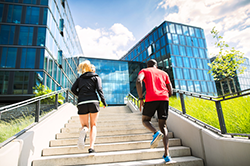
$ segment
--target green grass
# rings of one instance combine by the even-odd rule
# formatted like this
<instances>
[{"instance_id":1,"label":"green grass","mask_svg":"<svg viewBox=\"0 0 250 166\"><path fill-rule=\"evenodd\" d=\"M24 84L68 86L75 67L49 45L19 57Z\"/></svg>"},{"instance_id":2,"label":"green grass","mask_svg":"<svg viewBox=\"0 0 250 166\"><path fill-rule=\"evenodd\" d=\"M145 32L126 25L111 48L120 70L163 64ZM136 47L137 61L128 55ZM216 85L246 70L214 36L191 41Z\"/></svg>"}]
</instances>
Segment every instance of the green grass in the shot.
<instances>
[{"instance_id":1,"label":"green grass","mask_svg":"<svg viewBox=\"0 0 250 166\"><path fill-rule=\"evenodd\" d=\"M250 134L250 96L246 96L248 97L241 97L224 101L221 102L223 114L228 134L229 133L235 133ZM186 113L191 116L204 122L216 128L220 129L220 127L216 109L215 102L196 98L192 97L186 97L185 100ZM180 99L175 97L171 97L170 100L170 106L171 106L181 111L182 110L181 108Z\"/></svg>"}]
</instances>

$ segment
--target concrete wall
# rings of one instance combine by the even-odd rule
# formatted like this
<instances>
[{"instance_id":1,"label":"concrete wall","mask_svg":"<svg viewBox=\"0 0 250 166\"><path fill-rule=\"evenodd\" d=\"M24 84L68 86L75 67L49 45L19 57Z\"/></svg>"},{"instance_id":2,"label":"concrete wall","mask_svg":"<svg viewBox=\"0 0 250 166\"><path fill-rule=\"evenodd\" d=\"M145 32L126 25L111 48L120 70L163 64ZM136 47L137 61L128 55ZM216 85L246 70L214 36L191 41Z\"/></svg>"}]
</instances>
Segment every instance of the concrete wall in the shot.
<instances>
[{"instance_id":1,"label":"concrete wall","mask_svg":"<svg viewBox=\"0 0 250 166\"><path fill-rule=\"evenodd\" d=\"M77 108L73 105L69 103L61 106L59 110L50 115L49 117L42 121L22 135L2 148L0 150L0 165L7 166L31 166L31 162L36 158L42 157L41 156L42 149L49 147L50 140L55 140L55 133L60 133L60 129L63 128L65 123L73 116L77 116Z\"/></svg>"},{"instance_id":2,"label":"concrete wall","mask_svg":"<svg viewBox=\"0 0 250 166\"><path fill-rule=\"evenodd\" d=\"M167 123L169 130L174 132L174 137L179 137L182 141L182 145L187 146L191 148L192 155L198 157L203 158L205 166L250 166L250 140L245 138L230 138L222 137L204 128L174 112L170 110L168 119Z\"/></svg>"}]
</instances>

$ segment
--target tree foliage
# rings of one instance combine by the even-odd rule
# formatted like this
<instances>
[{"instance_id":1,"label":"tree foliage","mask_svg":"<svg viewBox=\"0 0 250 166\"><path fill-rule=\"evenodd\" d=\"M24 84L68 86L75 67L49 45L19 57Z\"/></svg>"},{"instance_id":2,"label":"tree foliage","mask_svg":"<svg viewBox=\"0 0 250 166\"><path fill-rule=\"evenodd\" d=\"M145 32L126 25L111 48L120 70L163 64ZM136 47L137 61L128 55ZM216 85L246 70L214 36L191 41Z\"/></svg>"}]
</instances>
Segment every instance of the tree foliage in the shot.
<instances>
[{"instance_id":1,"label":"tree foliage","mask_svg":"<svg viewBox=\"0 0 250 166\"><path fill-rule=\"evenodd\" d=\"M46 86L41 84L38 84L40 85L35 85L37 86L33 87L35 96L36 97L51 93L53 91ZM41 102L43 103L50 104L55 102L55 95L54 95L52 96L51 96L47 98L42 100ZM62 94L59 94L58 97L58 102L61 104L63 104L64 96L63 98Z\"/></svg>"},{"instance_id":2,"label":"tree foliage","mask_svg":"<svg viewBox=\"0 0 250 166\"><path fill-rule=\"evenodd\" d=\"M229 48L229 45L224 41L222 36L219 36L219 31L216 30L215 27L214 27L211 32L212 36L216 39L216 42L214 43L215 47L219 48L220 49L213 62L207 64L212 68L208 71L214 76L214 80L222 80L231 78L238 74L243 74L245 67L240 66L240 64L244 63L245 60L243 56L245 54L237 50L233 47L231 49L227 49Z\"/></svg>"}]
</instances>

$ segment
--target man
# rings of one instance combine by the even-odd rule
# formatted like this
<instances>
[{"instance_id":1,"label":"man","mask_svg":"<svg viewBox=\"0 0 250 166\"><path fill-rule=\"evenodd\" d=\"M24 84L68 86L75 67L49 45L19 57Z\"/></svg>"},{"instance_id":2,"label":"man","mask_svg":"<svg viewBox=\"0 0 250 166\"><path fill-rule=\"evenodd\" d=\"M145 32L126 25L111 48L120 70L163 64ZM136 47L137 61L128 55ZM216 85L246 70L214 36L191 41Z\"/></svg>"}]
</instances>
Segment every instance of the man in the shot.
<instances>
[{"instance_id":1,"label":"man","mask_svg":"<svg viewBox=\"0 0 250 166\"><path fill-rule=\"evenodd\" d=\"M173 94L171 82L167 73L161 70L157 69L157 63L155 59L150 59L147 63L147 68L140 71L137 78L136 84L137 92L139 96L140 104L140 112L143 106L144 106L142 116L142 122L145 127L154 133L152 141L150 145L152 149L158 146L158 142L162 139L164 144L165 152L162 158L167 162L172 161L169 152L169 144L168 140L169 140L166 122L168 116L169 98ZM155 113L157 109L158 120L158 124L161 131L157 131L151 124L151 119ZM144 104L142 90L142 81L144 81L146 89L145 104Z\"/></svg>"}]
</instances>

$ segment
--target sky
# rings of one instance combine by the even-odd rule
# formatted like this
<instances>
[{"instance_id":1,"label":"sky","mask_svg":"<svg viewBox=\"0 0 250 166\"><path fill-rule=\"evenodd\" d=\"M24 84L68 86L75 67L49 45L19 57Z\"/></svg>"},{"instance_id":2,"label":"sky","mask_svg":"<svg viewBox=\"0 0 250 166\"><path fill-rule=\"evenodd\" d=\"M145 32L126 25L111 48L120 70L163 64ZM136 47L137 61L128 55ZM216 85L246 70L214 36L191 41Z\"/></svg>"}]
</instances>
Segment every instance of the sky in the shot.
<instances>
[{"instance_id":1,"label":"sky","mask_svg":"<svg viewBox=\"0 0 250 166\"><path fill-rule=\"evenodd\" d=\"M210 58L215 55L219 50L213 44L217 41L212 38L211 31L214 26L220 32L219 35L223 36L223 40L232 47L244 53L244 55L250 59L250 0L68 0L68 2L82 48L85 57L91 57L109 59L119 59L123 56L137 43L151 31L154 27L159 26L164 20L195 26L204 29L209 55Z\"/></svg>"}]
</instances>

